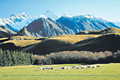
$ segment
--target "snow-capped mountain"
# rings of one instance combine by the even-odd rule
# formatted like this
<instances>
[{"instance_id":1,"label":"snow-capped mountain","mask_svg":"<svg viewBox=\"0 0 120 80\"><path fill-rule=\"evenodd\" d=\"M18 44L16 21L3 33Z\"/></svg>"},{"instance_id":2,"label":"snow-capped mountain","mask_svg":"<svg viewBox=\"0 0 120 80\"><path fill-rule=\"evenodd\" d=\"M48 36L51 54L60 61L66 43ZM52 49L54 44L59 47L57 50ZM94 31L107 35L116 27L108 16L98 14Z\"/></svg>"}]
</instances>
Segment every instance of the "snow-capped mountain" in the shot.
<instances>
[{"instance_id":1,"label":"snow-capped mountain","mask_svg":"<svg viewBox=\"0 0 120 80\"><path fill-rule=\"evenodd\" d=\"M55 13L49 11L45 12L42 16L41 14L40 17L47 18L51 18L52 20L56 20L60 18L62 16L60 16Z\"/></svg>"},{"instance_id":2,"label":"snow-capped mountain","mask_svg":"<svg viewBox=\"0 0 120 80\"><path fill-rule=\"evenodd\" d=\"M66 13L64 16L60 16L52 12L48 11L43 14L39 16L32 16L24 13L18 14L13 14L8 18L0 18L0 26L4 26L6 30L5 30L7 33L9 28L9 32L13 33L14 35L17 31L18 33L17 35L25 36L38 37L42 36L43 37L47 37L63 34L73 34L77 33L81 31L88 30L88 31L93 30L91 31L96 30L100 30L112 27L119 28L120 28L119 26L117 26L111 22L108 21L103 19L104 18L100 18L90 15L84 15L72 16ZM3 28L2 29L3 31Z\"/></svg>"},{"instance_id":3,"label":"snow-capped mountain","mask_svg":"<svg viewBox=\"0 0 120 80\"><path fill-rule=\"evenodd\" d=\"M37 19L37 17L28 15L29 14L22 13L20 14L13 14L8 18L0 18L0 24L1 26L5 26L10 29L14 31L18 31L24 27L25 26L26 26L30 23L36 19Z\"/></svg>"},{"instance_id":4,"label":"snow-capped mountain","mask_svg":"<svg viewBox=\"0 0 120 80\"><path fill-rule=\"evenodd\" d=\"M57 20L56 21L62 24L73 31L73 32L77 33L81 31L88 30L88 31L93 30L100 30L105 29L111 27L120 28L120 27L117 26L111 22L104 20L105 19L95 17L90 15L84 15L74 16L70 17L72 16L69 17L67 14L67 16L64 16L60 18Z\"/></svg>"},{"instance_id":5,"label":"snow-capped mountain","mask_svg":"<svg viewBox=\"0 0 120 80\"><path fill-rule=\"evenodd\" d=\"M49 18L40 18L36 20L31 23L26 27L25 27L19 31L17 35L21 36L36 37L48 37L64 34L74 34L74 32L68 28L63 25L62 25L59 23Z\"/></svg>"},{"instance_id":6,"label":"snow-capped mountain","mask_svg":"<svg viewBox=\"0 0 120 80\"><path fill-rule=\"evenodd\" d=\"M113 22L114 24L120 27L120 22Z\"/></svg>"},{"instance_id":7,"label":"snow-capped mountain","mask_svg":"<svg viewBox=\"0 0 120 80\"><path fill-rule=\"evenodd\" d=\"M33 21L41 17L45 18L49 18L48 17L54 20L55 20L61 17L61 16L58 15L52 12L48 11L46 12L42 15L38 16L32 16L28 14L23 13L19 14L13 14L8 18L0 18L0 26L5 26L10 29L14 31L18 31L23 28L23 27L28 25L29 24Z\"/></svg>"}]
</instances>

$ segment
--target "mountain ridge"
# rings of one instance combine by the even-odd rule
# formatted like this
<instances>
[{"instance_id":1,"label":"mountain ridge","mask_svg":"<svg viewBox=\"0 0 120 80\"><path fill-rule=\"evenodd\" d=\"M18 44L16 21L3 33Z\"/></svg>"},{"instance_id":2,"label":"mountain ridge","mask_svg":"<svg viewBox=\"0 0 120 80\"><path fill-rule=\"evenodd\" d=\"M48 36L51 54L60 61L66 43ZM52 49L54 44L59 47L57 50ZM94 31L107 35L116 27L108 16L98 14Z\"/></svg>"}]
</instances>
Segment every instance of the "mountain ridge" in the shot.
<instances>
[{"instance_id":1,"label":"mountain ridge","mask_svg":"<svg viewBox=\"0 0 120 80\"><path fill-rule=\"evenodd\" d=\"M74 32L73 32L64 26L60 24L49 18L45 19L47 18L40 18L32 22L26 27L25 27L20 31L19 31L17 35L21 36L25 36L25 35L33 37L41 37L39 36L44 37L48 37L55 36L63 34L74 34Z\"/></svg>"},{"instance_id":2,"label":"mountain ridge","mask_svg":"<svg viewBox=\"0 0 120 80\"><path fill-rule=\"evenodd\" d=\"M75 16L71 16L67 14L63 15L65 16L60 16L52 12L48 11L42 15L38 16L31 16L28 14L23 13L19 14L13 14L8 18L0 18L0 25L2 25L6 27L12 31L17 32L17 35L34 37L48 37L64 34L75 34L85 30L92 31L106 29L111 27L120 28L119 26L117 26L113 23L103 19L104 18L100 18L87 14L89 15L81 15ZM41 23L38 22L39 23L35 24L34 22L37 22L36 20L41 19L39 18L44 18L43 22ZM40 24L41 26L43 25L46 30L42 31L39 29L36 28L40 28ZM53 29L56 31L54 31L50 29L49 28L49 27L55 28L57 29ZM29 26L33 24L34 23L34 26L38 26L36 27L31 27ZM33 29L34 31L31 30ZM51 25L52 23L52 27ZM22 31L23 29L23 33Z\"/></svg>"}]
</instances>

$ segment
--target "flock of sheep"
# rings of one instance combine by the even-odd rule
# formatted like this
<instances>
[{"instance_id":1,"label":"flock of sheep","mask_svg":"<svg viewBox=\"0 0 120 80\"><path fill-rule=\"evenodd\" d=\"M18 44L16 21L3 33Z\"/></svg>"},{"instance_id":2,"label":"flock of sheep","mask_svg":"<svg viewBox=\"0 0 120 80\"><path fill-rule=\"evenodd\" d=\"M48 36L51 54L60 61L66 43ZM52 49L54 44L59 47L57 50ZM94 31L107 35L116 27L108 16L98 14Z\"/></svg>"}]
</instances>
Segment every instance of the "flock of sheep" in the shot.
<instances>
[{"instance_id":1,"label":"flock of sheep","mask_svg":"<svg viewBox=\"0 0 120 80\"><path fill-rule=\"evenodd\" d=\"M60 69L68 69L68 70L72 68L80 69L84 69L91 68L101 67L101 65L83 65L79 66L70 66L60 67ZM53 67L41 67L40 70L48 70L46 69L50 70L53 70L55 68Z\"/></svg>"}]
</instances>

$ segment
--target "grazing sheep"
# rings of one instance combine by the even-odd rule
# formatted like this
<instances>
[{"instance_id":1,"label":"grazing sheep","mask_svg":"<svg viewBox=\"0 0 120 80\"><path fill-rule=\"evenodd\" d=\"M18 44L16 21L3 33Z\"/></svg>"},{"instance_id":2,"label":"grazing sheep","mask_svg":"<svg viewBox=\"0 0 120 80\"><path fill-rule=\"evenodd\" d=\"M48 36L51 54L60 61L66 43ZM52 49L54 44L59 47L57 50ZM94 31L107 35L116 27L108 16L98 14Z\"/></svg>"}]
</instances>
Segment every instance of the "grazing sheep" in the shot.
<instances>
[{"instance_id":1,"label":"grazing sheep","mask_svg":"<svg viewBox=\"0 0 120 80\"><path fill-rule=\"evenodd\" d=\"M43 68L40 68L41 71Z\"/></svg>"},{"instance_id":2,"label":"grazing sheep","mask_svg":"<svg viewBox=\"0 0 120 80\"><path fill-rule=\"evenodd\" d=\"M77 66L76 65L76 69L79 69L81 67Z\"/></svg>"},{"instance_id":3,"label":"grazing sheep","mask_svg":"<svg viewBox=\"0 0 120 80\"><path fill-rule=\"evenodd\" d=\"M88 67L86 66L81 66L82 69L86 69Z\"/></svg>"},{"instance_id":4,"label":"grazing sheep","mask_svg":"<svg viewBox=\"0 0 120 80\"><path fill-rule=\"evenodd\" d=\"M72 66L72 68L75 68L77 66Z\"/></svg>"},{"instance_id":5,"label":"grazing sheep","mask_svg":"<svg viewBox=\"0 0 120 80\"><path fill-rule=\"evenodd\" d=\"M53 70L55 68L52 67L49 69Z\"/></svg>"},{"instance_id":6,"label":"grazing sheep","mask_svg":"<svg viewBox=\"0 0 120 80\"><path fill-rule=\"evenodd\" d=\"M81 66L82 69L84 69L84 66Z\"/></svg>"},{"instance_id":7,"label":"grazing sheep","mask_svg":"<svg viewBox=\"0 0 120 80\"><path fill-rule=\"evenodd\" d=\"M45 68L42 69L45 70Z\"/></svg>"},{"instance_id":8,"label":"grazing sheep","mask_svg":"<svg viewBox=\"0 0 120 80\"><path fill-rule=\"evenodd\" d=\"M70 67L66 67L66 69L70 69Z\"/></svg>"},{"instance_id":9,"label":"grazing sheep","mask_svg":"<svg viewBox=\"0 0 120 80\"><path fill-rule=\"evenodd\" d=\"M92 65L92 68L96 68L96 65Z\"/></svg>"},{"instance_id":10,"label":"grazing sheep","mask_svg":"<svg viewBox=\"0 0 120 80\"><path fill-rule=\"evenodd\" d=\"M90 68L90 65L87 65L87 68Z\"/></svg>"},{"instance_id":11,"label":"grazing sheep","mask_svg":"<svg viewBox=\"0 0 120 80\"><path fill-rule=\"evenodd\" d=\"M65 67L61 67L61 69L65 69Z\"/></svg>"},{"instance_id":12,"label":"grazing sheep","mask_svg":"<svg viewBox=\"0 0 120 80\"><path fill-rule=\"evenodd\" d=\"M101 67L101 65L97 65L97 67Z\"/></svg>"},{"instance_id":13,"label":"grazing sheep","mask_svg":"<svg viewBox=\"0 0 120 80\"><path fill-rule=\"evenodd\" d=\"M45 70L45 68L41 67L40 70Z\"/></svg>"},{"instance_id":14,"label":"grazing sheep","mask_svg":"<svg viewBox=\"0 0 120 80\"><path fill-rule=\"evenodd\" d=\"M64 67L64 69L67 69L67 67Z\"/></svg>"}]
</instances>

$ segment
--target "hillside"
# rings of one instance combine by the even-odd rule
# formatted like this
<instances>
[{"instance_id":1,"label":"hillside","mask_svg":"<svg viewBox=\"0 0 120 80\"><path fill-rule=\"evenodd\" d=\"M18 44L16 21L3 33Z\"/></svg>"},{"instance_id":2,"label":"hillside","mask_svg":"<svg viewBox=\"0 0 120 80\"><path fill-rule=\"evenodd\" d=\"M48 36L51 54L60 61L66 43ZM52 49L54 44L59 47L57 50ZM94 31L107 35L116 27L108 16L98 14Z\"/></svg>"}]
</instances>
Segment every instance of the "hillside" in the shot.
<instances>
[{"instance_id":1,"label":"hillside","mask_svg":"<svg viewBox=\"0 0 120 80\"><path fill-rule=\"evenodd\" d=\"M17 33L4 26L0 26L0 38L13 36L14 35Z\"/></svg>"},{"instance_id":2,"label":"hillside","mask_svg":"<svg viewBox=\"0 0 120 80\"><path fill-rule=\"evenodd\" d=\"M119 50L120 48L120 42L119 44L120 40L120 35L114 34L108 34L110 35L105 35L97 37L98 38L93 38L85 39L75 42L77 43L72 43L71 41L71 43L68 41L61 40L59 39L60 40L56 39L52 39L52 40L50 39L43 41L39 43L33 47L26 49L27 52L33 52L31 53L35 52L33 53L43 55L48 54L53 52L66 51L89 51L96 52L109 50L107 51L114 51L112 52Z\"/></svg>"},{"instance_id":3,"label":"hillside","mask_svg":"<svg viewBox=\"0 0 120 80\"><path fill-rule=\"evenodd\" d=\"M78 33L76 33L76 35L83 34L109 34L120 33L120 29L118 28L110 27L112 28L108 28L103 30L89 31L82 31Z\"/></svg>"},{"instance_id":4,"label":"hillside","mask_svg":"<svg viewBox=\"0 0 120 80\"><path fill-rule=\"evenodd\" d=\"M19 50L29 46L33 45L42 41L43 40L37 40L40 38L31 38L23 36L15 36L11 37L7 38L8 37L4 38L0 38L0 48L4 50L8 50L6 49L13 50Z\"/></svg>"},{"instance_id":5,"label":"hillside","mask_svg":"<svg viewBox=\"0 0 120 80\"><path fill-rule=\"evenodd\" d=\"M84 44L84 42L82 45L78 43L76 44L79 46L75 46L70 49L71 50L75 50L82 51L80 50L85 51L94 51L92 52L98 51L96 52L103 51L107 51L105 50L110 51L116 52L114 51L120 50L120 42L119 44L120 40L120 35L114 34L110 34L108 35L104 35L99 37L87 42L87 43Z\"/></svg>"},{"instance_id":6,"label":"hillside","mask_svg":"<svg viewBox=\"0 0 120 80\"><path fill-rule=\"evenodd\" d=\"M113 28L108 28L104 30L96 31L91 31L87 34L103 34L116 33L120 33L120 29L112 27Z\"/></svg>"}]
</instances>

